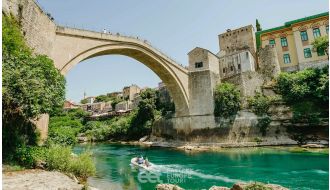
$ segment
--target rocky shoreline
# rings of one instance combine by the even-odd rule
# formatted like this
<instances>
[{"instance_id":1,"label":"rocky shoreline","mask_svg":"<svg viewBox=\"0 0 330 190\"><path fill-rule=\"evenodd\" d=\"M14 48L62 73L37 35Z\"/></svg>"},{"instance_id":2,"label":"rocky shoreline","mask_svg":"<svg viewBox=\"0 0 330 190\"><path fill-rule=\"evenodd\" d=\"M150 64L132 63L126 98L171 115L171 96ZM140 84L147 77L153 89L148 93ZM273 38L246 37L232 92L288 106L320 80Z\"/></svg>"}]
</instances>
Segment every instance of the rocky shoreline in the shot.
<instances>
[{"instance_id":1,"label":"rocky shoreline","mask_svg":"<svg viewBox=\"0 0 330 190\"><path fill-rule=\"evenodd\" d=\"M220 186L213 186L208 189L211 190L237 190L252 189L256 189L275 190L290 190L287 188L283 187L279 185L273 184L264 184L256 182L252 182L254 183L238 183L234 184L231 188ZM156 190L184 190L184 189L176 185L170 184L159 184L156 186Z\"/></svg>"},{"instance_id":2,"label":"rocky shoreline","mask_svg":"<svg viewBox=\"0 0 330 190\"><path fill-rule=\"evenodd\" d=\"M242 148L265 147L278 147L299 148L302 150L317 149L329 149L329 141L321 141L309 142L304 145L300 145L295 141L263 142L259 143L257 142L225 143L196 143L192 142L174 141L139 141L108 141L111 143L115 143L131 145L135 145L147 147L157 147L172 148L185 151L195 151L199 152L206 151L220 151L224 149L235 148Z\"/></svg>"},{"instance_id":3,"label":"rocky shoreline","mask_svg":"<svg viewBox=\"0 0 330 190\"><path fill-rule=\"evenodd\" d=\"M26 170L9 172L3 172L2 180L2 184L3 190L45 190L43 189L56 190L60 189L63 190L80 190L84 188L84 185L79 183L79 181L72 176L70 177L62 173L55 171L48 171L37 169L30 169Z\"/></svg>"}]
</instances>

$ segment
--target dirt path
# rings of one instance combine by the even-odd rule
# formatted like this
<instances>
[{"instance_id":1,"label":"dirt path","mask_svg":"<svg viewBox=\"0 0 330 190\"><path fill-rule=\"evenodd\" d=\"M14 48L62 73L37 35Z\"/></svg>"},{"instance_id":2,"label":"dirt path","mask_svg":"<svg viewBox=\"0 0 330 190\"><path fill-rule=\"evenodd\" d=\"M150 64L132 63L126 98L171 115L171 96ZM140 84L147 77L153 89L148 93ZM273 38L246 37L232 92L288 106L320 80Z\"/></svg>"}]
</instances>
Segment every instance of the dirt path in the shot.
<instances>
[{"instance_id":1,"label":"dirt path","mask_svg":"<svg viewBox=\"0 0 330 190\"><path fill-rule=\"evenodd\" d=\"M25 171L9 172L3 172L2 182L3 190L81 190L84 186L80 184L77 184L74 180L63 174L59 172L54 171L34 170L23 170Z\"/></svg>"}]
</instances>

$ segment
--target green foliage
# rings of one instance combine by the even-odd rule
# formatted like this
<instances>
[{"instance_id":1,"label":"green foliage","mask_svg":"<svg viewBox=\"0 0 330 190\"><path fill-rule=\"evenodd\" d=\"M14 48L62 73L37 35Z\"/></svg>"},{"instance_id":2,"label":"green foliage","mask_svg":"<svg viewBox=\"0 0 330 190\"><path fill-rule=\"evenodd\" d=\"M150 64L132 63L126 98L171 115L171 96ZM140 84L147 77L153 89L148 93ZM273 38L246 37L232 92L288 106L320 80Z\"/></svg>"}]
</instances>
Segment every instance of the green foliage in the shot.
<instances>
[{"instance_id":1,"label":"green foliage","mask_svg":"<svg viewBox=\"0 0 330 190\"><path fill-rule=\"evenodd\" d=\"M264 184L255 182L256 183L252 183L248 185L245 187L244 186L244 190L272 190L272 188L268 187L267 188Z\"/></svg>"},{"instance_id":2,"label":"green foliage","mask_svg":"<svg viewBox=\"0 0 330 190\"><path fill-rule=\"evenodd\" d=\"M256 144L260 144L262 141L262 139L258 137L256 137L255 136L254 141L258 143Z\"/></svg>"},{"instance_id":3,"label":"green foliage","mask_svg":"<svg viewBox=\"0 0 330 190\"><path fill-rule=\"evenodd\" d=\"M87 99L83 99L79 102L82 104L87 104L88 102L88 100Z\"/></svg>"},{"instance_id":4,"label":"green foliage","mask_svg":"<svg viewBox=\"0 0 330 190\"><path fill-rule=\"evenodd\" d=\"M44 148L39 147L35 146L23 146L16 149L15 156L14 160L19 164L27 168L31 168L35 167L38 161L41 160L45 159L45 152Z\"/></svg>"},{"instance_id":5,"label":"green foliage","mask_svg":"<svg viewBox=\"0 0 330 190\"><path fill-rule=\"evenodd\" d=\"M117 97L113 99L111 103L112 108L115 109L116 105L123 100Z\"/></svg>"},{"instance_id":6,"label":"green foliage","mask_svg":"<svg viewBox=\"0 0 330 190\"><path fill-rule=\"evenodd\" d=\"M317 38L312 42L313 48L314 51L323 52L328 55L329 41L329 37L327 36L321 36Z\"/></svg>"},{"instance_id":7,"label":"green foliage","mask_svg":"<svg viewBox=\"0 0 330 190\"><path fill-rule=\"evenodd\" d=\"M6 113L15 110L19 110L26 118L33 118L44 113L51 113L55 108L62 107L65 95L65 79L54 66L52 60L42 55L33 55L31 50L24 44L24 39L17 24L13 18L4 16L3 29L3 76L3 107Z\"/></svg>"},{"instance_id":8,"label":"green foliage","mask_svg":"<svg viewBox=\"0 0 330 190\"><path fill-rule=\"evenodd\" d=\"M256 27L257 31L262 31L261 25L260 24L257 18L256 20Z\"/></svg>"},{"instance_id":9,"label":"green foliage","mask_svg":"<svg viewBox=\"0 0 330 190\"><path fill-rule=\"evenodd\" d=\"M278 92L282 95L283 99L286 103L292 107L293 111L293 123L304 122L310 125L314 125L319 123L320 117L327 117L329 100L329 80L328 67L326 67L322 69L307 69L294 73L281 73L277 80L277 84L276 88Z\"/></svg>"},{"instance_id":10,"label":"green foliage","mask_svg":"<svg viewBox=\"0 0 330 190\"><path fill-rule=\"evenodd\" d=\"M82 122L84 121L84 117L88 115L89 114L81 109L73 109L62 113L58 115L60 116L54 116L50 118L49 129L47 143L50 144L60 144L65 146L68 145L73 145L78 142L76 137L78 133L82 130L83 126Z\"/></svg>"},{"instance_id":11,"label":"green foliage","mask_svg":"<svg viewBox=\"0 0 330 190\"><path fill-rule=\"evenodd\" d=\"M258 119L258 122L256 126L258 127L263 136L265 136L267 132L267 130L271 121L271 118L268 116L266 115Z\"/></svg>"},{"instance_id":12,"label":"green foliage","mask_svg":"<svg viewBox=\"0 0 330 190\"><path fill-rule=\"evenodd\" d=\"M45 163L46 169L51 170L56 170L67 173L72 173L77 176L85 179L86 178L95 174L95 166L91 158L91 154L89 152L85 152L79 155L73 155L70 147L67 147L56 145L49 147L44 147L28 146L17 149L16 153L17 161L22 165L28 168L32 168L36 167L38 163Z\"/></svg>"},{"instance_id":13,"label":"green foliage","mask_svg":"<svg viewBox=\"0 0 330 190\"><path fill-rule=\"evenodd\" d=\"M329 99L328 83L328 67L321 69L307 69L294 73L284 73L286 72L281 73L277 80L277 84L276 88L282 96L285 101L290 104L300 101L303 101L307 99L312 99L317 101L322 104L327 103Z\"/></svg>"},{"instance_id":14,"label":"green foliage","mask_svg":"<svg viewBox=\"0 0 330 190\"><path fill-rule=\"evenodd\" d=\"M264 95L260 93L255 93L257 94L253 97L249 97L247 101L248 101L248 105L253 111L255 113L260 116L261 115L267 114L268 111L270 106L271 100L269 97L265 96Z\"/></svg>"},{"instance_id":15,"label":"green foliage","mask_svg":"<svg viewBox=\"0 0 330 190\"><path fill-rule=\"evenodd\" d=\"M7 114L5 118L3 114L2 127L2 146L3 160L6 161L10 161L14 159L16 149L22 146L29 145L36 145L39 139L39 134L36 129L35 125L29 120L25 118L20 112L16 113Z\"/></svg>"},{"instance_id":16,"label":"green foliage","mask_svg":"<svg viewBox=\"0 0 330 190\"><path fill-rule=\"evenodd\" d=\"M96 169L92 159L91 160L91 155L89 152L85 152L79 155L75 159L74 157L70 164L70 172L74 173L76 175L85 179L87 179L88 176L92 176L95 175Z\"/></svg>"},{"instance_id":17,"label":"green foliage","mask_svg":"<svg viewBox=\"0 0 330 190\"><path fill-rule=\"evenodd\" d=\"M292 106L293 114L292 122L295 123L304 122L302 123L307 123L310 125L315 125L319 123L322 110L312 102L310 101L307 101L303 102L298 102L296 103Z\"/></svg>"},{"instance_id":18,"label":"green foliage","mask_svg":"<svg viewBox=\"0 0 330 190\"><path fill-rule=\"evenodd\" d=\"M239 111L240 107L240 95L239 91L233 84L227 83L222 83L216 87L214 96L215 100L215 108L214 112L215 116L228 117L234 115Z\"/></svg>"}]
</instances>

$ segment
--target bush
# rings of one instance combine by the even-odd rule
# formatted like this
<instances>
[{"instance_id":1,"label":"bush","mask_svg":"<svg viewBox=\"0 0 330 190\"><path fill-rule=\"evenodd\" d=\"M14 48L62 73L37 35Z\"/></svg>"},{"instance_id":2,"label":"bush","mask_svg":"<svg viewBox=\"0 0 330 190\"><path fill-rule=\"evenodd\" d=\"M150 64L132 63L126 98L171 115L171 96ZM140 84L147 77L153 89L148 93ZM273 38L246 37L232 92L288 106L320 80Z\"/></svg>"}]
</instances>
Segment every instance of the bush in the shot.
<instances>
[{"instance_id":1,"label":"bush","mask_svg":"<svg viewBox=\"0 0 330 190\"><path fill-rule=\"evenodd\" d=\"M263 116L263 117L258 119L258 122L256 126L258 127L263 136L265 136L267 132L268 127L271 122L271 118L270 117L266 115L267 116Z\"/></svg>"},{"instance_id":2,"label":"bush","mask_svg":"<svg viewBox=\"0 0 330 190\"><path fill-rule=\"evenodd\" d=\"M294 123L301 123L299 122L307 123L311 125L315 125L319 123L322 110L312 102L310 101L306 101L304 102L297 102L296 104L292 105L293 112L293 116L292 121Z\"/></svg>"},{"instance_id":3,"label":"bush","mask_svg":"<svg viewBox=\"0 0 330 190\"><path fill-rule=\"evenodd\" d=\"M47 168L51 170L57 170L68 173L72 173L77 176L80 177L85 178L89 176L91 176L95 174L95 166L91 158L91 157L90 153L86 152L79 155L78 156L72 155L70 147L54 146L50 147L47 153L46 158Z\"/></svg>"},{"instance_id":4,"label":"bush","mask_svg":"<svg viewBox=\"0 0 330 190\"><path fill-rule=\"evenodd\" d=\"M268 111L270 106L271 101L268 97L261 94L262 93L258 93L253 97L249 97L247 101L248 101L248 105L250 109L251 108L253 112L260 116L260 115L267 114Z\"/></svg>"},{"instance_id":5,"label":"bush","mask_svg":"<svg viewBox=\"0 0 330 190\"><path fill-rule=\"evenodd\" d=\"M71 148L69 147L65 147L57 145L50 147L47 153L46 158L47 168L51 170L57 170L65 172L69 172L71 157Z\"/></svg>"},{"instance_id":6,"label":"bush","mask_svg":"<svg viewBox=\"0 0 330 190\"><path fill-rule=\"evenodd\" d=\"M244 186L244 190L272 190L272 188L268 187L267 188L264 184L260 183L256 183L258 182L250 184L245 187Z\"/></svg>"},{"instance_id":7,"label":"bush","mask_svg":"<svg viewBox=\"0 0 330 190\"><path fill-rule=\"evenodd\" d=\"M91 176L95 175L96 170L92 158L91 160L91 155L89 152L85 152L73 158L70 165L70 172L74 173L76 175L85 179L89 176Z\"/></svg>"},{"instance_id":8,"label":"bush","mask_svg":"<svg viewBox=\"0 0 330 190\"><path fill-rule=\"evenodd\" d=\"M239 91L233 84L227 83L222 83L216 87L215 90L214 97L215 105L214 114L215 116L228 117L234 115L239 111L240 107L240 95Z\"/></svg>"},{"instance_id":9,"label":"bush","mask_svg":"<svg viewBox=\"0 0 330 190\"><path fill-rule=\"evenodd\" d=\"M328 77L329 79L328 71L328 67L321 69L315 68L311 69L307 69L294 73L281 73L277 79L276 89L282 96L285 101L289 104L293 104L297 102L306 100L307 99L315 101L320 104L328 103L329 97L329 92L328 88L329 84Z\"/></svg>"}]
</instances>

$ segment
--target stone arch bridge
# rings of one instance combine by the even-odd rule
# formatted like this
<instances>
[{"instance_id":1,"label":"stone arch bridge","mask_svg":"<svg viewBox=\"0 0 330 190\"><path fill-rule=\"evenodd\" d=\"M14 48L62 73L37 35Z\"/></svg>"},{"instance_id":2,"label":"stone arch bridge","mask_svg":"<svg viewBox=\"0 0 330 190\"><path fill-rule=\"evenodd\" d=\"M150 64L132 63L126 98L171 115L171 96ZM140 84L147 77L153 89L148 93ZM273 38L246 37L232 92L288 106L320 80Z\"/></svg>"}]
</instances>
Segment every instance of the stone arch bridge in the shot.
<instances>
[{"instance_id":1,"label":"stone arch bridge","mask_svg":"<svg viewBox=\"0 0 330 190\"><path fill-rule=\"evenodd\" d=\"M165 83L174 101L176 109L175 117L164 121L157 124L158 128L153 129L153 133L166 134L170 136L183 133L187 134L196 129L209 128L215 127L215 122L213 112L214 108L213 95L213 88L219 81L218 61L217 57L205 49L197 48L188 53L189 61L189 70L181 66L145 41L135 38L71 28L61 26L55 23L51 15L47 13L33 0L2 0L2 14L14 15L17 19L21 26L23 34L29 46L34 49L35 53L47 55L54 60L54 64L64 75L77 64L84 60L98 56L115 54L127 56L135 59L145 65L158 75L161 80ZM45 114L35 122L41 133L42 140L47 137L49 115ZM195 68L195 62L204 64L203 68Z\"/></svg>"},{"instance_id":2,"label":"stone arch bridge","mask_svg":"<svg viewBox=\"0 0 330 190\"><path fill-rule=\"evenodd\" d=\"M177 63L146 42L135 38L83 30L57 26L56 29L56 35L53 42L53 47L50 53L50 56L54 61L55 66L65 75L69 70L82 61L87 59L103 55L109 55L113 54L124 55L135 59L145 65L158 75L161 80L165 83L174 101L176 108L176 116L183 116L189 114L188 80L188 70Z\"/></svg>"}]
</instances>

